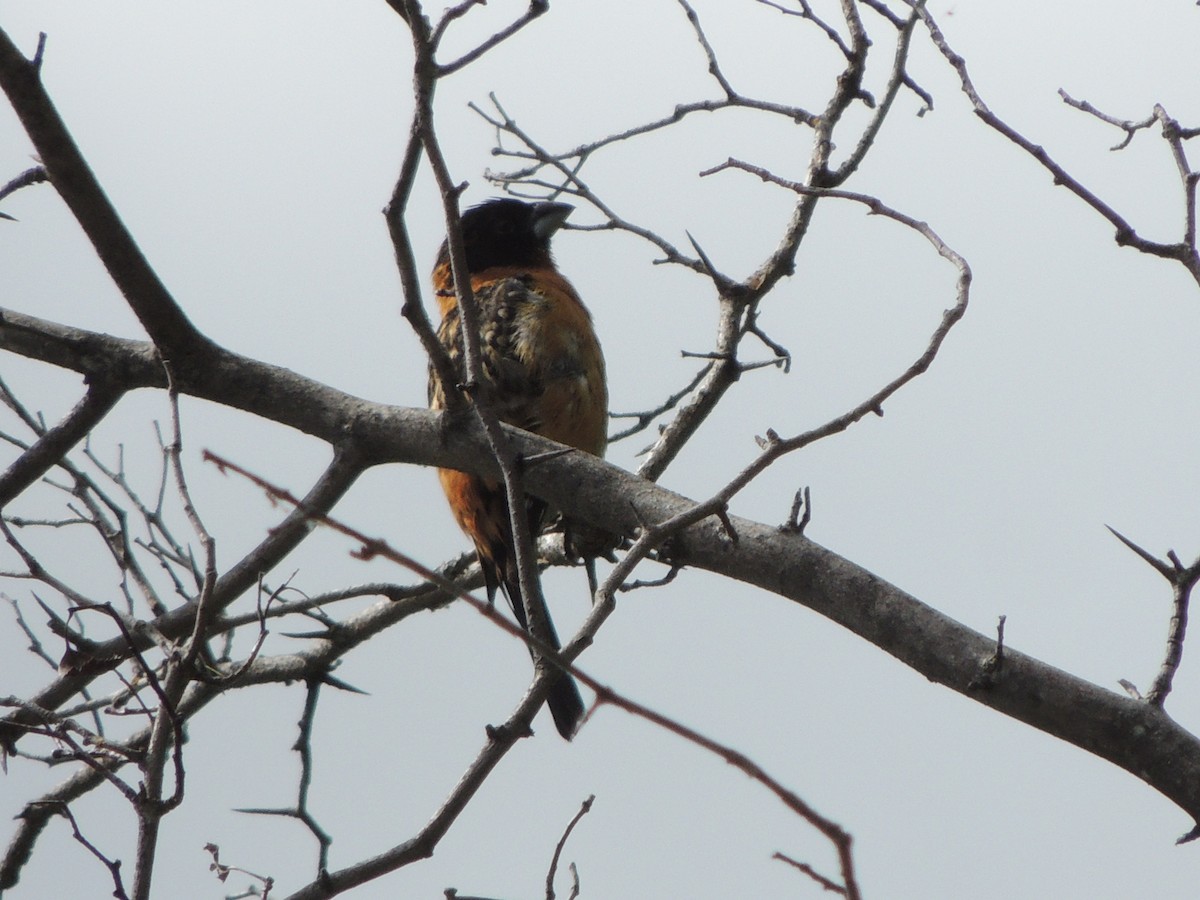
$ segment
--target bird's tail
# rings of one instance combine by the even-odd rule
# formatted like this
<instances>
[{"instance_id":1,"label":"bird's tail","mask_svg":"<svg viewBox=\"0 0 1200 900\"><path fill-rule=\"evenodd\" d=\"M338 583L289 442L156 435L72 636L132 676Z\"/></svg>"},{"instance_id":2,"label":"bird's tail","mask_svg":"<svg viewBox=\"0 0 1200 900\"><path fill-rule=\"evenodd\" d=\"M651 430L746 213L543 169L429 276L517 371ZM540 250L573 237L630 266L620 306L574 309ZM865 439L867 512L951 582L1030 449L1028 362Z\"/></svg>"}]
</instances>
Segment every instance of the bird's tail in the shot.
<instances>
[{"instance_id":1,"label":"bird's tail","mask_svg":"<svg viewBox=\"0 0 1200 900\"><path fill-rule=\"evenodd\" d=\"M558 731L564 739L571 740L579 726L585 712L584 702L574 678L566 672L560 670L554 674L547 700L547 705L551 713Z\"/></svg>"},{"instance_id":2,"label":"bird's tail","mask_svg":"<svg viewBox=\"0 0 1200 900\"><path fill-rule=\"evenodd\" d=\"M547 666L554 668L550 675L551 682L546 702L560 735L568 741L572 739L586 711L584 702L575 679L567 672L553 667L552 663L546 662ZM523 629L529 630L515 573L506 573L501 583L502 589L509 601L516 618ZM561 644L543 597L538 596L541 606L541 618L546 624L545 642L556 651L561 649ZM538 656L531 645L530 651L536 663Z\"/></svg>"}]
</instances>

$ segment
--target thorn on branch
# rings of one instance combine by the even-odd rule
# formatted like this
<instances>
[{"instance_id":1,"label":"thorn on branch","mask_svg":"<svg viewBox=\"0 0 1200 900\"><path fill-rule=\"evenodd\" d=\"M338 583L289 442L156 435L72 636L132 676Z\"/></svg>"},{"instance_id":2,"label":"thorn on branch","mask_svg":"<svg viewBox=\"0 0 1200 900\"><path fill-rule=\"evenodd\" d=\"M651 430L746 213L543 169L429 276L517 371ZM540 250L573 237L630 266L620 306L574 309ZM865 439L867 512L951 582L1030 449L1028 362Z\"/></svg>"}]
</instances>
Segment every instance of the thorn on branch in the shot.
<instances>
[{"instance_id":1,"label":"thorn on branch","mask_svg":"<svg viewBox=\"0 0 1200 900\"><path fill-rule=\"evenodd\" d=\"M569 454L575 452L575 449L570 447L563 447L552 450L527 456L518 456L515 462L526 470L537 465Z\"/></svg>"},{"instance_id":2,"label":"thorn on branch","mask_svg":"<svg viewBox=\"0 0 1200 900\"><path fill-rule=\"evenodd\" d=\"M737 299L738 292L736 282L718 271L707 254L701 247L690 232L684 231L687 236L701 263L703 270L716 286L722 296L727 296L732 299Z\"/></svg>"},{"instance_id":3,"label":"thorn on branch","mask_svg":"<svg viewBox=\"0 0 1200 900\"><path fill-rule=\"evenodd\" d=\"M994 652L981 663L980 671L968 684L968 690L986 690L995 685L1002 673L1004 658L1004 634L1006 619L1006 615L1000 615L998 621L996 646Z\"/></svg>"},{"instance_id":4,"label":"thorn on branch","mask_svg":"<svg viewBox=\"0 0 1200 900\"><path fill-rule=\"evenodd\" d=\"M788 519L777 529L782 533L802 535L811 520L811 505L810 490L808 486L796 490Z\"/></svg>"},{"instance_id":5,"label":"thorn on branch","mask_svg":"<svg viewBox=\"0 0 1200 900\"><path fill-rule=\"evenodd\" d=\"M690 358L717 361L726 363L735 362L735 357L731 354L727 352L709 351L697 351L681 350L680 353L681 358Z\"/></svg>"},{"instance_id":6,"label":"thorn on branch","mask_svg":"<svg viewBox=\"0 0 1200 900\"><path fill-rule=\"evenodd\" d=\"M740 363L738 366L738 374L742 374L760 369L771 367L780 368L785 368L785 363L776 357L771 359L755 361L756 362Z\"/></svg>"},{"instance_id":7,"label":"thorn on branch","mask_svg":"<svg viewBox=\"0 0 1200 900\"><path fill-rule=\"evenodd\" d=\"M335 677L328 673L326 673L320 677L320 682L336 689L364 696L370 696L370 692L359 688L341 679Z\"/></svg>"},{"instance_id":8,"label":"thorn on branch","mask_svg":"<svg viewBox=\"0 0 1200 900\"><path fill-rule=\"evenodd\" d=\"M1168 581L1172 585L1173 607L1168 630L1166 653L1154 682L1144 699L1147 703L1162 708L1173 686L1173 680L1181 662L1186 634L1191 592L1200 579L1200 558L1190 566L1184 566L1174 549L1167 552L1168 562L1159 559L1118 532L1110 526L1106 526L1113 535Z\"/></svg>"},{"instance_id":9,"label":"thorn on branch","mask_svg":"<svg viewBox=\"0 0 1200 900\"><path fill-rule=\"evenodd\" d=\"M44 58L44 54L47 42L47 32L40 32L36 49L33 57L30 62L36 74L40 75L40 71Z\"/></svg>"},{"instance_id":10,"label":"thorn on branch","mask_svg":"<svg viewBox=\"0 0 1200 900\"><path fill-rule=\"evenodd\" d=\"M39 165L26 170L12 179L2 187L0 187L0 202L20 189L39 183L47 182L49 178L47 171L44 166ZM15 217L1 212L0 217L11 221L18 221Z\"/></svg>"},{"instance_id":11,"label":"thorn on branch","mask_svg":"<svg viewBox=\"0 0 1200 900\"><path fill-rule=\"evenodd\" d=\"M781 436L772 428L768 428L764 436L755 436L755 441L759 448L766 452L771 450L781 442Z\"/></svg>"},{"instance_id":12,"label":"thorn on branch","mask_svg":"<svg viewBox=\"0 0 1200 900\"><path fill-rule=\"evenodd\" d=\"M1200 823L1197 823L1191 830L1176 840L1176 845L1181 845L1195 840L1200 837Z\"/></svg>"},{"instance_id":13,"label":"thorn on branch","mask_svg":"<svg viewBox=\"0 0 1200 900\"><path fill-rule=\"evenodd\" d=\"M1127 679L1119 679L1118 683L1132 699L1140 701L1145 699L1135 684Z\"/></svg>"}]
</instances>

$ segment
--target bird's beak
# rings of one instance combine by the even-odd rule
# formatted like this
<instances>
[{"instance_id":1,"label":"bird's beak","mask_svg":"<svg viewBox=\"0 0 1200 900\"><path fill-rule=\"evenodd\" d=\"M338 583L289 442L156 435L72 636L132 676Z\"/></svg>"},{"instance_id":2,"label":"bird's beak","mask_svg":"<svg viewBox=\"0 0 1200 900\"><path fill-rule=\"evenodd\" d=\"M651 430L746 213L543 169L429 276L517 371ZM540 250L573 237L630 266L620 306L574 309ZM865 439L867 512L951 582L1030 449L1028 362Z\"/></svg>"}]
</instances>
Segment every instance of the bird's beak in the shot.
<instances>
[{"instance_id":1,"label":"bird's beak","mask_svg":"<svg viewBox=\"0 0 1200 900\"><path fill-rule=\"evenodd\" d=\"M573 205L557 202L541 202L534 205L534 218L533 229L536 236L543 241L548 240L564 223L574 209Z\"/></svg>"}]
</instances>

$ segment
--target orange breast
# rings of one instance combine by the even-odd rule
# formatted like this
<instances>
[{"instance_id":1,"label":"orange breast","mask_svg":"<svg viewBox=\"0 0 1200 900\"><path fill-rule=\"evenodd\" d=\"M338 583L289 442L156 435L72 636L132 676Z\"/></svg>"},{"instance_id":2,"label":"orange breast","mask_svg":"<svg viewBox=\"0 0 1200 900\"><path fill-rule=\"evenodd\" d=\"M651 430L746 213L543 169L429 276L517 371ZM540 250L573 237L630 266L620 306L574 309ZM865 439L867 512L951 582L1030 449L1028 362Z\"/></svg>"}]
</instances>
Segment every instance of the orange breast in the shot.
<instances>
[{"instance_id":1,"label":"orange breast","mask_svg":"<svg viewBox=\"0 0 1200 900\"><path fill-rule=\"evenodd\" d=\"M595 455L603 455L606 445L608 399L603 356L588 312L570 283L556 271L500 268L483 271L471 279L480 316L481 342L485 375L490 375L493 407L501 420ZM482 558L494 564L505 558L508 512L497 482L442 468L438 477L459 525L474 541ZM451 345L451 356L457 356L457 297L445 288L437 293L444 321L438 335ZM430 400L435 409L442 406L435 384Z\"/></svg>"}]
</instances>

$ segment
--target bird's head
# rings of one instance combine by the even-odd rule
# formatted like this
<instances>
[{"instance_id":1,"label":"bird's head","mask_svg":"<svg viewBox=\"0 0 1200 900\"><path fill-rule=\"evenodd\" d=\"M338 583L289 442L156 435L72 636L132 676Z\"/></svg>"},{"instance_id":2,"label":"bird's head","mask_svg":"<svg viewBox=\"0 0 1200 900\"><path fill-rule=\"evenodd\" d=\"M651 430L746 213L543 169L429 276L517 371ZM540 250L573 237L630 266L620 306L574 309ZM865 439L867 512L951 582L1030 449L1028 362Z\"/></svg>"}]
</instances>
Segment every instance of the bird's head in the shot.
<instances>
[{"instance_id":1,"label":"bird's head","mask_svg":"<svg viewBox=\"0 0 1200 900\"><path fill-rule=\"evenodd\" d=\"M463 241L468 271L473 275L494 267L513 267L532 268L550 265L552 261L549 245L552 236L562 225L575 207L565 203L553 202L527 203L513 198L500 198L486 201L465 211L461 218ZM444 241L439 251L436 267L449 271L450 260L448 242Z\"/></svg>"}]
</instances>

